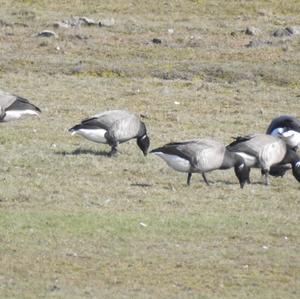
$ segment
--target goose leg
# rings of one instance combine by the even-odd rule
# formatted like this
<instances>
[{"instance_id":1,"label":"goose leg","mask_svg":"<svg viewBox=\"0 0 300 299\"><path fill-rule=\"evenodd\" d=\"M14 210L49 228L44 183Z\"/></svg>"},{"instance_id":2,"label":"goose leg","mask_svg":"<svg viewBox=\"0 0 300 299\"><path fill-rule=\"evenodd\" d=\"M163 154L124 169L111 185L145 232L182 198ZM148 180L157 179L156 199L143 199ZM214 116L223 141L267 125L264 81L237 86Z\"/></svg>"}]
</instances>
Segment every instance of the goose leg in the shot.
<instances>
[{"instance_id":1,"label":"goose leg","mask_svg":"<svg viewBox=\"0 0 300 299\"><path fill-rule=\"evenodd\" d=\"M117 146L115 145L114 144L111 148L111 150L108 154L109 157L111 157L115 155L116 155L117 151Z\"/></svg>"},{"instance_id":2,"label":"goose leg","mask_svg":"<svg viewBox=\"0 0 300 299\"><path fill-rule=\"evenodd\" d=\"M192 173L190 172L189 171L187 178L187 185L190 185L191 177L192 177Z\"/></svg>"},{"instance_id":3,"label":"goose leg","mask_svg":"<svg viewBox=\"0 0 300 299\"><path fill-rule=\"evenodd\" d=\"M116 155L117 151L118 141L111 135L109 131L105 133L104 137L106 138L107 142L111 147L111 150L108 154L109 157L111 157L115 155Z\"/></svg>"},{"instance_id":4,"label":"goose leg","mask_svg":"<svg viewBox=\"0 0 300 299\"><path fill-rule=\"evenodd\" d=\"M263 176L264 174L264 183L267 187L269 184L269 171L266 169L262 169L261 173L262 173Z\"/></svg>"},{"instance_id":5,"label":"goose leg","mask_svg":"<svg viewBox=\"0 0 300 299\"><path fill-rule=\"evenodd\" d=\"M247 184L251 184L250 175L250 168L249 171L249 175L247 179Z\"/></svg>"},{"instance_id":6,"label":"goose leg","mask_svg":"<svg viewBox=\"0 0 300 299\"><path fill-rule=\"evenodd\" d=\"M204 182L205 182L208 187L209 185L209 183L205 174L206 173L202 173L202 178L203 176Z\"/></svg>"},{"instance_id":7,"label":"goose leg","mask_svg":"<svg viewBox=\"0 0 300 299\"><path fill-rule=\"evenodd\" d=\"M265 174L265 185L268 186L269 184L269 174L267 171Z\"/></svg>"}]
</instances>

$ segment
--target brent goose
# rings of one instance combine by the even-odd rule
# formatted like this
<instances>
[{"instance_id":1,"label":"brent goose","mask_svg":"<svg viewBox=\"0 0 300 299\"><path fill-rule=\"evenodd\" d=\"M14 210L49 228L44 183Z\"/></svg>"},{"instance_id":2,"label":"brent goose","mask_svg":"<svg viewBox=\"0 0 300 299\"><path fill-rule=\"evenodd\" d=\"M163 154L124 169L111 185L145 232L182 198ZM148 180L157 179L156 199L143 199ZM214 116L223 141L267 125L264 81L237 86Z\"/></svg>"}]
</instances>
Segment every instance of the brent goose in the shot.
<instances>
[{"instance_id":1,"label":"brent goose","mask_svg":"<svg viewBox=\"0 0 300 299\"><path fill-rule=\"evenodd\" d=\"M197 139L181 142L169 143L161 147L155 149L150 152L160 157L172 168L177 171L188 173L187 180L187 184L190 185L192 173L201 173L206 184L209 185L208 181L205 174L207 172L219 169L228 169L234 167L235 173L239 181L241 188L243 188L245 184L249 179L249 169L244 162L243 158L236 154L227 150L223 144L211 139Z\"/></svg>"},{"instance_id":2,"label":"brent goose","mask_svg":"<svg viewBox=\"0 0 300 299\"><path fill-rule=\"evenodd\" d=\"M133 113L122 110L112 110L99 113L89 118L85 119L80 123L69 129L72 135L76 134L80 135L89 140L99 143L109 144L111 147L110 156L116 154L118 144L122 143L134 138L137 138L137 144L146 157L150 142L150 140L147 133L145 124Z\"/></svg>"}]
</instances>

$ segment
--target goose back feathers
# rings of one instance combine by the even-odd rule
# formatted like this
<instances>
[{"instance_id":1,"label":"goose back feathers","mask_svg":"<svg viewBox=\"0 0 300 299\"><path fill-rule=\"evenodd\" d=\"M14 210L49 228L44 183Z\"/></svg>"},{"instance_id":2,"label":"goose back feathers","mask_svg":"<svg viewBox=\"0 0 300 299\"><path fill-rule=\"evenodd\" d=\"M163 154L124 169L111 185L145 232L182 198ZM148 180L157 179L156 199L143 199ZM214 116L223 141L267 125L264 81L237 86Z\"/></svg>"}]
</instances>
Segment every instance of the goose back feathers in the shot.
<instances>
[{"instance_id":1,"label":"goose back feathers","mask_svg":"<svg viewBox=\"0 0 300 299\"><path fill-rule=\"evenodd\" d=\"M36 115L38 116L41 111L39 108L31 103L26 99L0 90L0 120L1 122L5 122L18 119L23 116L28 115Z\"/></svg>"},{"instance_id":2,"label":"goose back feathers","mask_svg":"<svg viewBox=\"0 0 300 299\"><path fill-rule=\"evenodd\" d=\"M118 144L125 142L136 137L138 145L146 156L150 143L145 124L133 113L122 110L112 110L96 114L90 118L85 119L79 124L68 130L73 134L77 134L82 136L89 140L100 143L109 144L111 147L111 155L116 152Z\"/></svg>"}]
</instances>

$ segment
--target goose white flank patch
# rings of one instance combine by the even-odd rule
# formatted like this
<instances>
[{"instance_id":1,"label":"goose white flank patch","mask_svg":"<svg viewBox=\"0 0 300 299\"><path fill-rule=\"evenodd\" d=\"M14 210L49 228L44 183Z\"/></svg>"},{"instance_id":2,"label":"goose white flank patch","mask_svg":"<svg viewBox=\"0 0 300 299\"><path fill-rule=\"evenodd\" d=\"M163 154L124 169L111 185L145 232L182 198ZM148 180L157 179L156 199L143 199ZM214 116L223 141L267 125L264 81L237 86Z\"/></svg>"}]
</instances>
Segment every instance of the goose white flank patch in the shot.
<instances>
[{"instance_id":1,"label":"goose white flank patch","mask_svg":"<svg viewBox=\"0 0 300 299\"><path fill-rule=\"evenodd\" d=\"M132 139L136 139L138 146L146 157L150 144L150 140L147 134L146 125L133 113L123 110L111 110L109 111L101 112L89 118L85 119L80 123L69 129L72 134L73 135L77 134L91 141L110 145L111 147L110 155L116 154L118 145L121 143L126 142Z\"/></svg>"},{"instance_id":2,"label":"goose white flank patch","mask_svg":"<svg viewBox=\"0 0 300 299\"><path fill-rule=\"evenodd\" d=\"M299 157L294 150L288 148L285 142L280 138L276 136L264 134L253 134L241 137L237 137L233 142L226 147L229 151L234 152L244 158L244 160L248 167L253 167L260 168L264 177L264 181L267 186L269 183L269 174L276 176L282 175L286 170L285 165L290 164L295 178L300 182L300 171L296 166L299 161Z\"/></svg>"},{"instance_id":3,"label":"goose white flank patch","mask_svg":"<svg viewBox=\"0 0 300 299\"><path fill-rule=\"evenodd\" d=\"M106 141L105 135L107 132L107 130L101 129L77 129L79 130L75 130L70 134L73 135L77 134L82 136L87 139L97 143L100 143L107 144L107 139Z\"/></svg>"},{"instance_id":4,"label":"goose white flank patch","mask_svg":"<svg viewBox=\"0 0 300 299\"><path fill-rule=\"evenodd\" d=\"M155 149L150 152L160 157L172 168L177 171L188 173L187 180L187 184L190 185L192 173L201 173L206 184L209 185L206 175L206 173L217 169L228 169L234 167L235 173L239 181L241 188L243 188L245 183L249 180L249 169L246 165L243 158L236 154L227 151L224 145L211 139L197 139L193 140L180 142L170 143Z\"/></svg>"},{"instance_id":5,"label":"goose white flank patch","mask_svg":"<svg viewBox=\"0 0 300 299\"><path fill-rule=\"evenodd\" d=\"M155 155L159 156L164 160L165 160L168 165L175 170L181 172L189 172L191 167L191 165L189 161L188 160L175 155L167 154L166 154L162 152L154 152Z\"/></svg>"},{"instance_id":6,"label":"goose white flank patch","mask_svg":"<svg viewBox=\"0 0 300 299\"><path fill-rule=\"evenodd\" d=\"M257 162L256 158L250 155L243 152L235 152L243 158L245 162L248 167L253 167L255 166Z\"/></svg>"},{"instance_id":7,"label":"goose white flank patch","mask_svg":"<svg viewBox=\"0 0 300 299\"><path fill-rule=\"evenodd\" d=\"M23 117L24 116L38 116L41 112L41 110L36 106L31 103L26 99L0 90L0 122L6 122L16 120Z\"/></svg>"}]
</instances>

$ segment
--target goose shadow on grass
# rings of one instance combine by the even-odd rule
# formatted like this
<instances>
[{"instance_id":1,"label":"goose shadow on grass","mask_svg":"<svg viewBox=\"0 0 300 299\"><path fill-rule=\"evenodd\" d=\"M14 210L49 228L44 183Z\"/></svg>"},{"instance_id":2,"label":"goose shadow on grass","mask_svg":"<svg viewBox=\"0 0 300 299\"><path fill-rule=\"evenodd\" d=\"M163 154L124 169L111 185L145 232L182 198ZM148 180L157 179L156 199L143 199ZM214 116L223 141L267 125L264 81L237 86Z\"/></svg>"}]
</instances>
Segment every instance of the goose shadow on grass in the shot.
<instances>
[{"instance_id":1,"label":"goose shadow on grass","mask_svg":"<svg viewBox=\"0 0 300 299\"><path fill-rule=\"evenodd\" d=\"M130 186L135 187L139 187L143 188L148 187L153 187L153 185L152 184L144 183L134 182L136 183L131 183Z\"/></svg>"},{"instance_id":2,"label":"goose shadow on grass","mask_svg":"<svg viewBox=\"0 0 300 299\"><path fill-rule=\"evenodd\" d=\"M227 185L239 185L239 183L238 182L223 180L216 180L212 183L219 183ZM248 183L245 184L244 189L246 186L253 185L264 185L264 183L259 181L251 181L250 184Z\"/></svg>"},{"instance_id":3,"label":"goose shadow on grass","mask_svg":"<svg viewBox=\"0 0 300 299\"><path fill-rule=\"evenodd\" d=\"M211 187L218 184L229 185L239 185L239 183L237 182L225 180L220 179L214 180L208 180L209 184L210 185L206 185L204 181L201 180L201 179L197 182L195 178L195 181L191 181L191 186L192 184L196 184L198 183L203 184L203 186ZM253 182L251 181L250 185L260 185L263 183L259 182ZM250 184L245 183L245 187ZM189 185L185 184L185 186L189 187Z\"/></svg>"},{"instance_id":4,"label":"goose shadow on grass","mask_svg":"<svg viewBox=\"0 0 300 299\"><path fill-rule=\"evenodd\" d=\"M200 177L197 179L196 175L194 179L194 176L193 178L190 185L187 185L185 182L184 185L188 187L189 187L194 184L203 184L203 186L211 187L212 186L218 184L230 185L234 185L239 184L238 181L234 182L235 181L231 181L220 179L216 179L215 181L212 177L211 181L210 179L208 179L209 185L206 185L206 184L202 178Z\"/></svg>"},{"instance_id":5,"label":"goose shadow on grass","mask_svg":"<svg viewBox=\"0 0 300 299\"><path fill-rule=\"evenodd\" d=\"M89 149L84 149L78 148L72 151L56 151L55 153L56 155L69 156L87 155L103 156L107 157L111 157L107 151L97 151Z\"/></svg>"}]
</instances>

